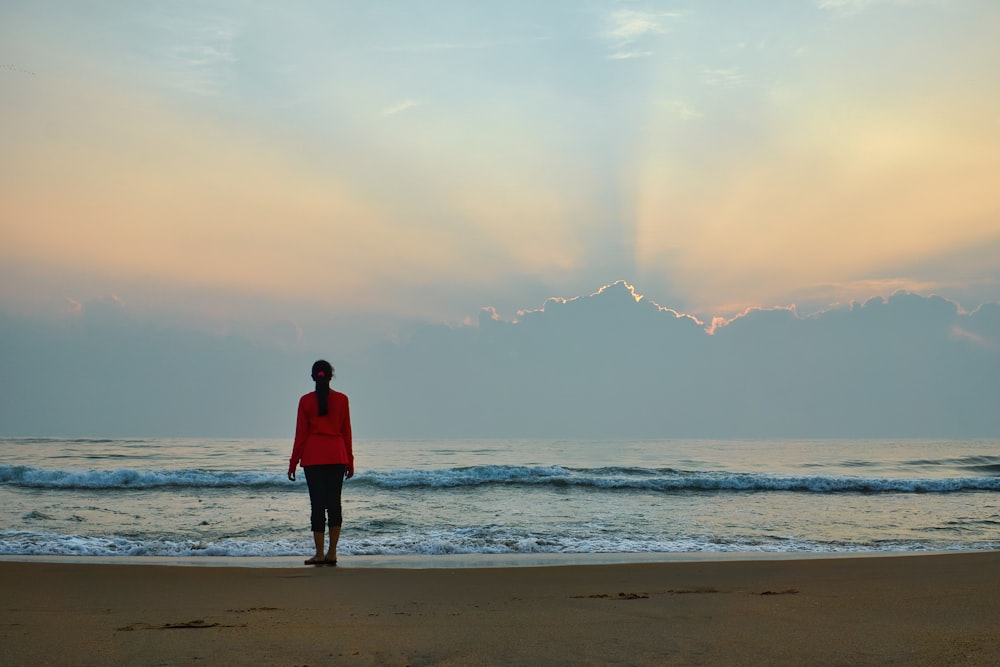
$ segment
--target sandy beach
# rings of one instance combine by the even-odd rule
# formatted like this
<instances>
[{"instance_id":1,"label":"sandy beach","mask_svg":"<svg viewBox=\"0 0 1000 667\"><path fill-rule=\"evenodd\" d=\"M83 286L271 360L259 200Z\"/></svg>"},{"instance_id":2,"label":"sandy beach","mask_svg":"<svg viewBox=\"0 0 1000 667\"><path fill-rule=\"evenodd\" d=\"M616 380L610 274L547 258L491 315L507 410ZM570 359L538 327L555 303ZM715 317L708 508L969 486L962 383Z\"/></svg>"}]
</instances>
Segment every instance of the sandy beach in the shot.
<instances>
[{"instance_id":1,"label":"sandy beach","mask_svg":"<svg viewBox=\"0 0 1000 667\"><path fill-rule=\"evenodd\" d=\"M1000 552L974 553L899 557L573 565L537 567L408 569L351 567L348 559L339 567L194 567L151 565L26 562L0 562L0 664L24 664L499 665L606 664L641 665L1000 665Z\"/></svg>"}]
</instances>

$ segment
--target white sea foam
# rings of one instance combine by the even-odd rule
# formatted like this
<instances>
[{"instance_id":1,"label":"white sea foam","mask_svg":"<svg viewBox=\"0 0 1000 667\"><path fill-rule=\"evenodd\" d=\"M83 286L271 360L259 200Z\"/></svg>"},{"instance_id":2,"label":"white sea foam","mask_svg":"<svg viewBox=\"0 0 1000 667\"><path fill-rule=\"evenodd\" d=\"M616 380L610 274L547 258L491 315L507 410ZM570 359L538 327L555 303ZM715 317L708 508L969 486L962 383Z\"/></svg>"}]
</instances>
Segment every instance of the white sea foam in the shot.
<instances>
[{"instance_id":1,"label":"white sea foam","mask_svg":"<svg viewBox=\"0 0 1000 667\"><path fill-rule=\"evenodd\" d=\"M878 543L820 542L805 540L777 540L764 542L752 540L713 541L705 537L683 536L670 540L639 540L626 537L577 540L565 538L549 539L516 534L496 535L486 538L457 531L430 531L425 533L378 537L346 538L341 541L339 552L344 555L404 555L545 554L762 553L873 553L992 549L1000 547L997 543L960 544L946 541L931 543L924 542L888 541ZM305 538L262 541L224 539L216 541L190 540L140 539L121 536L101 537L56 534L27 531L2 531L0 535L0 555L116 557L138 557L142 556L175 557L209 556L222 557L273 557L296 556L310 551L312 541Z\"/></svg>"},{"instance_id":2,"label":"white sea foam","mask_svg":"<svg viewBox=\"0 0 1000 667\"><path fill-rule=\"evenodd\" d=\"M1000 476L982 476L938 478L878 477L831 475L780 475L744 472L712 471L684 471L668 469L616 468L576 469L558 466L529 467L519 466L486 465L437 470L410 469L361 472L352 483L388 489L437 489L488 486L520 486L587 487L599 490L628 490L669 492L732 491L823 493L942 493L1000 490ZM106 471L49 470L25 466L0 466L0 484L31 488L70 489L151 489L166 487L218 488L240 487L290 489L284 474L276 472L236 472L193 469L148 471L129 469Z\"/></svg>"},{"instance_id":3,"label":"white sea foam","mask_svg":"<svg viewBox=\"0 0 1000 667\"><path fill-rule=\"evenodd\" d=\"M29 488L68 489L153 489L163 487L195 487L218 488L280 486L287 485L284 474L276 472L234 472L191 469L181 470L148 470L120 469L108 471L92 470L54 470L23 466L5 466L0 466L0 484Z\"/></svg>"}]
</instances>

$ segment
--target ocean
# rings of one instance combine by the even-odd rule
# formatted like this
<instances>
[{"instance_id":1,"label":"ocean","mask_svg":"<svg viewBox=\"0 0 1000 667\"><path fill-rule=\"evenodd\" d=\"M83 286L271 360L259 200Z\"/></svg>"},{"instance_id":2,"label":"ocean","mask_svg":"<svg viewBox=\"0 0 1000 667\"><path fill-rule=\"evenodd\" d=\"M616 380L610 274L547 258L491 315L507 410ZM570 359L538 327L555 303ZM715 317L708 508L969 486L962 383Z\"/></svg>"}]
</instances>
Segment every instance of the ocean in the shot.
<instances>
[{"instance_id":1,"label":"ocean","mask_svg":"<svg viewBox=\"0 0 1000 667\"><path fill-rule=\"evenodd\" d=\"M344 526L339 551L341 556L436 558L438 562L473 554L524 556L556 553L569 561L592 554L664 556L675 554L867 554L1000 549L1000 442L992 440L555 440L551 439L387 440L356 440L357 475L344 485ZM247 557L296 557L310 553L309 502L303 474L295 484L285 478L290 439L94 439L0 438L0 556L115 557L218 557L220 564Z\"/></svg>"}]
</instances>

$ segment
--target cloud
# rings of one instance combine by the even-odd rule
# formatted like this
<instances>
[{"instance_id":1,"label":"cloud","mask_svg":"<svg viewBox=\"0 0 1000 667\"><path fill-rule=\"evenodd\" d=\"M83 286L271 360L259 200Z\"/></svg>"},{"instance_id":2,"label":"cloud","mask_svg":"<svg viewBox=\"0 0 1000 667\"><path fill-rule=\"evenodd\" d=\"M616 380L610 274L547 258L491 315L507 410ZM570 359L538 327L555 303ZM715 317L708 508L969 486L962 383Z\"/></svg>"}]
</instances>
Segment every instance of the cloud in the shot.
<instances>
[{"instance_id":1,"label":"cloud","mask_svg":"<svg viewBox=\"0 0 1000 667\"><path fill-rule=\"evenodd\" d=\"M613 60L624 60L636 58L645 58L653 55L653 51L620 51L607 56Z\"/></svg>"},{"instance_id":2,"label":"cloud","mask_svg":"<svg viewBox=\"0 0 1000 667\"><path fill-rule=\"evenodd\" d=\"M77 316L82 315L84 308L83 304L75 299L66 296L65 303L65 309L62 311L67 314Z\"/></svg>"},{"instance_id":3,"label":"cloud","mask_svg":"<svg viewBox=\"0 0 1000 667\"><path fill-rule=\"evenodd\" d=\"M420 106L420 102L410 99L404 99L393 104L383 109L379 114L379 116L384 118L398 114L415 107Z\"/></svg>"},{"instance_id":4,"label":"cloud","mask_svg":"<svg viewBox=\"0 0 1000 667\"><path fill-rule=\"evenodd\" d=\"M334 356L339 388L351 396L358 437L578 437L582 438L691 437L1000 437L1000 384L1000 304L986 304L968 314L946 299L903 292L804 317L793 308L751 309L709 333L698 319L655 303L630 284L620 280L583 297L554 297L508 321L488 307L464 326L414 324L354 355L341 358L326 349L311 352L299 345L300 327L292 322L277 323L267 344L253 343L246 336L194 333L140 322L125 311L121 317L104 317L92 309L82 321L47 323L0 316L0 366L6 370L0 389L0 421L11 435L284 436L292 430L294 398L309 388L301 382L314 356ZM48 409L52 377L73 400L54 412ZM156 386L156 401L149 398L151 382Z\"/></svg>"},{"instance_id":5,"label":"cloud","mask_svg":"<svg viewBox=\"0 0 1000 667\"><path fill-rule=\"evenodd\" d=\"M955 339L960 340L967 341L977 346L994 352L998 350L997 342L984 336L955 325L951 330L951 334Z\"/></svg>"},{"instance_id":6,"label":"cloud","mask_svg":"<svg viewBox=\"0 0 1000 667\"><path fill-rule=\"evenodd\" d=\"M940 281L898 277L875 278L841 282L819 284L812 286L803 286L796 291L797 302L802 308L814 310L825 310L832 306L848 304L852 302L862 302L874 296L887 297L898 292L911 292L927 294L938 294L945 288L952 286L952 284Z\"/></svg>"},{"instance_id":7,"label":"cloud","mask_svg":"<svg viewBox=\"0 0 1000 667\"><path fill-rule=\"evenodd\" d=\"M611 38L620 42L629 43L651 34L662 34L665 30L661 19L668 17L676 16L677 14L645 12L633 10L617 10L611 14L609 33Z\"/></svg>"},{"instance_id":8,"label":"cloud","mask_svg":"<svg viewBox=\"0 0 1000 667\"><path fill-rule=\"evenodd\" d=\"M703 324L693 315L685 314L671 308L662 306L648 299L643 295L638 293L633 285L623 279L601 287L597 291L585 296L579 296L570 298L558 297L550 297L541 308L517 310L517 316L512 322L516 324L526 317L545 312L547 307L555 308L576 302L580 303L582 308L586 308L588 303L598 300L609 304L612 300L628 302L625 294L637 304L644 301L643 308L650 308L678 319L686 319L699 326ZM493 308L484 309L491 314L491 319L496 320L501 319Z\"/></svg>"},{"instance_id":9,"label":"cloud","mask_svg":"<svg viewBox=\"0 0 1000 667\"><path fill-rule=\"evenodd\" d=\"M797 308L794 304L789 306L759 307L755 307L747 308L738 314L732 317L714 317L710 325L705 331L710 335L714 335L722 328L744 319L754 317L766 317L768 313L780 317L797 317Z\"/></svg>"},{"instance_id":10,"label":"cloud","mask_svg":"<svg viewBox=\"0 0 1000 667\"><path fill-rule=\"evenodd\" d=\"M636 48L636 44L645 41L649 38L663 34L667 31L666 20L679 17L681 14L670 12L650 12L634 10L620 9L611 13L607 20L607 28L604 36L611 45L612 52L608 57L612 59L628 59L652 56L652 50Z\"/></svg>"},{"instance_id":11,"label":"cloud","mask_svg":"<svg viewBox=\"0 0 1000 667\"><path fill-rule=\"evenodd\" d=\"M946 299L903 293L801 318L794 307L751 309L708 332L696 319L653 304L622 281L584 297L548 299L541 308L522 311L509 322L487 308L473 327L419 327L370 356L354 387L362 405L370 396L380 414L391 413L400 421L380 424L395 435L421 433L449 436L487 435L566 437L955 437L1000 434L1000 418L992 407L1000 397L995 378L1000 368L1000 355L987 342L1000 340L1000 310L984 307L982 316L964 313Z\"/></svg>"},{"instance_id":12,"label":"cloud","mask_svg":"<svg viewBox=\"0 0 1000 667\"><path fill-rule=\"evenodd\" d=\"M289 436L294 428L294 404L296 396L310 389L302 383L313 358L298 351L257 344L239 336L206 334L150 325L122 312L99 310L94 302L80 318L59 322L22 319L0 315L0 366L6 370L0 388L0 421L7 435L91 436L236 437ZM103 306L116 308L113 299L102 301Z\"/></svg>"}]
</instances>

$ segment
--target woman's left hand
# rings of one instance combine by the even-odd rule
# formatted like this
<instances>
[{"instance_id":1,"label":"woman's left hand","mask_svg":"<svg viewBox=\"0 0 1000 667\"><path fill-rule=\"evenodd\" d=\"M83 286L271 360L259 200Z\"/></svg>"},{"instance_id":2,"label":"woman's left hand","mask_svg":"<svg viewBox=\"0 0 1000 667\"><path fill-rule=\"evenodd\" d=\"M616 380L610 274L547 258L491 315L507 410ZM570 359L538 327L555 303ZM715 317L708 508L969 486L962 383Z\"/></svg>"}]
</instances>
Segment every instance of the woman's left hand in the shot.
<instances>
[{"instance_id":1,"label":"woman's left hand","mask_svg":"<svg viewBox=\"0 0 1000 667\"><path fill-rule=\"evenodd\" d=\"M288 477L289 481L296 481L296 475L294 470L289 470L288 473Z\"/></svg>"}]
</instances>

